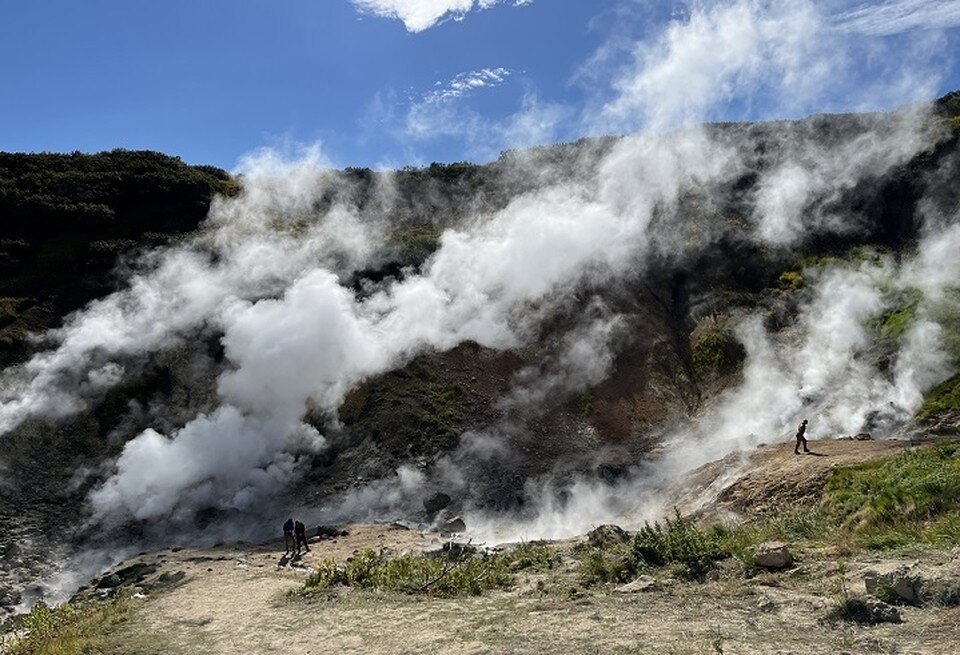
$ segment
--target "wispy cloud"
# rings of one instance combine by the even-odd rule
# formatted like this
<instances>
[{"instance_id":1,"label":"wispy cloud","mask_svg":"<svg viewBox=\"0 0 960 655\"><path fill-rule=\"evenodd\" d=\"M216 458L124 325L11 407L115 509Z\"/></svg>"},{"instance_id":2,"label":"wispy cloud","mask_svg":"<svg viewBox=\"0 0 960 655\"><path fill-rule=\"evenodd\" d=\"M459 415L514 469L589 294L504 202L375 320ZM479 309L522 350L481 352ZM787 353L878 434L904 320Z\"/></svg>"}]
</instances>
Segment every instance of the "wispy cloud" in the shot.
<instances>
[{"instance_id":1,"label":"wispy cloud","mask_svg":"<svg viewBox=\"0 0 960 655\"><path fill-rule=\"evenodd\" d=\"M397 19L403 22L409 32L421 32L447 19L462 20L466 14L475 9L487 9L505 0L351 0L359 9L381 17ZM521 6L529 4L534 0L512 0L512 6Z\"/></svg>"},{"instance_id":2,"label":"wispy cloud","mask_svg":"<svg viewBox=\"0 0 960 655\"><path fill-rule=\"evenodd\" d=\"M837 26L844 31L861 33L879 36L896 34L916 29L943 29L960 26L960 0L888 0L880 3L861 4L836 16Z\"/></svg>"},{"instance_id":3,"label":"wispy cloud","mask_svg":"<svg viewBox=\"0 0 960 655\"><path fill-rule=\"evenodd\" d=\"M459 73L446 84L438 81L435 89L424 95L423 102L435 104L457 99L468 95L478 89L497 86L503 83L513 72L505 68L500 67L496 68L485 68L478 71L474 71Z\"/></svg>"}]
</instances>

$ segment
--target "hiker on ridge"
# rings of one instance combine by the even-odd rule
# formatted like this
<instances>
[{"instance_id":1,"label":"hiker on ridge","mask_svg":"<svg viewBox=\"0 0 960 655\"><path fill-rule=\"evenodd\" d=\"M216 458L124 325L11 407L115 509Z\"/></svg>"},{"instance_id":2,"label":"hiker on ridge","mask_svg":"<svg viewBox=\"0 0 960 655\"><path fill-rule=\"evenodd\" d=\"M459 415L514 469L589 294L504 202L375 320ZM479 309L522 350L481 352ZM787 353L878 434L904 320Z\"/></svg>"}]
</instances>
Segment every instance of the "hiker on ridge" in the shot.
<instances>
[{"instance_id":1,"label":"hiker on ridge","mask_svg":"<svg viewBox=\"0 0 960 655\"><path fill-rule=\"evenodd\" d=\"M303 548L307 553L310 550L307 544L307 540L305 532L305 525L297 519L294 525L295 547L296 554L299 554L301 545L302 544Z\"/></svg>"},{"instance_id":2,"label":"hiker on ridge","mask_svg":"<svg viewBox=\"0 0 960 655\"><path fill-rule=\"evenodd\" d=\"M802 423L799 426L796 436L795 454L799 454L801 445L803 446L803 452L808 453L810 452L808 448L807 441L805 437L805 431L808 423L807 419L803 419Z\"/></svg>"},{"instance_id":3,"label":"hiker on ridge","mask_svg":"<svg viewBox=\"0 0 960 655\"><path fill-rule=\"evenodd\" d=\"M294 529L295 525L293 518L289 518L283 525L285 549L285 554L289 552L293 552L295 544L294 537Z\"/></svg>"}]
</instances>

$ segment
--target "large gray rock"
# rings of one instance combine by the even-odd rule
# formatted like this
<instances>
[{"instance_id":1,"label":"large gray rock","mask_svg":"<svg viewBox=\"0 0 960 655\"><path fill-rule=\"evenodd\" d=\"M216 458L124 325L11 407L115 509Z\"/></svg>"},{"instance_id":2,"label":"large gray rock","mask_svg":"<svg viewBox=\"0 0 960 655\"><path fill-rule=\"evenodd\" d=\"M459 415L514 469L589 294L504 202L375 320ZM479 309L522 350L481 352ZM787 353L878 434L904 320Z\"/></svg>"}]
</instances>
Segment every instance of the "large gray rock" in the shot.
<instances>
[{"instance_id":1,"label":"large gray rock","mask_svg":"<svg viewBox=\"0 0 960 655\"><path fill-rule=\"evenodd\" d=\"M895 599L913 604L921 603L925 580L918 570L915 563L910 565L894 563L876 565L863 572L864 582L867 593L873 596L889 600Z\"/></svg>"},{"instance_id":2,"label":"large gray rock","mask_svg":"<svg viewBox=\"0 0 960 655\"><path fill-rule=\"evenodd\" d=\"M438 513L442 510L448 507L451 503L452 499L449 495L439 491L423 501L423 506L428 515L432 516Z\"/></svg>"},{"instance_id":3,"label":"large gray rock","mask_svg":"<svg viewBox=\"0 0 960 655\"><path fill-rule=\"evenodd\" d=\"M464 532L467 529L464 521L460 516L455 516L444 521L438 526L439 532L443 535L450 535Z\"/></svg>"},{"instance_id":4,"label":"large gray rock","mask_svg":"<svg viewBox=\"0 0 960 655\"><path fill-rule=\"evenodd\" d=\"M754 551L754 560L756 565L768 569L782 569L790 567L794 563L794 559L787 545L782 542L772 541L770 542L765 542L757 546Z\"/></svg>"}]
</instances>

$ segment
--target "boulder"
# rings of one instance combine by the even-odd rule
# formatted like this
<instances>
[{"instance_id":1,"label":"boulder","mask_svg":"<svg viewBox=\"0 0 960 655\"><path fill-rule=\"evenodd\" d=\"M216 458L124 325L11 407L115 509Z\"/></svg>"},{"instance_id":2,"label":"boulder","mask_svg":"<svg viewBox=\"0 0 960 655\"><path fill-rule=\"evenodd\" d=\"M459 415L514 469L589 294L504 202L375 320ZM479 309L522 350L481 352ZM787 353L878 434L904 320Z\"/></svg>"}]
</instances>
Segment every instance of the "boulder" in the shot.
<instances>
[{"instance_id":1,"label":"boulder","mask_svg":"<svg viewBox=\"0 0 960 655\"><path fill-rule=\"evenodd\" d=\"M902 622L902 618L898 609L888 604L873 598L864 600L863 605L865 613L864 619L861 622L872 624L887 623L898 623Z\"/></svg>"},{"instance_id":2,"label":"boulder","mask_svg":"<svg viewBox=\"0 0 960 655\"><path fill-rule=\"evenodd\" d=\"M614 591L617 593L622 593L626 594L633 593L652 591L657 588L657 581L654 577L647 575L641 575L636 579L629 583L617 587Z\"/></svg>"},{"instance_id":3,"label":"boulder","mask_svg":"<svg viewBox=\"0 0 960 655\"><path fill-rule=\"evenodd\" d=\"M459 516L455 516L444 521L438 526L439 532L443 535L447 535L464 532L466 529L466 525L463 519Z\"/></svg>"},{"instance_id":4,"label":"boulder","mask_svg":"<svg viewBox=\"0 0 960 655\"><path fill-rule=\"evenodd\" d=\"M794 559L786 543L773 541L771 542L765 542L756 547L754 551L754 561L757 566L769 569L783 569L789 567L794 563Z\"/></svg>"},{"instance_id":5,"label":"boulder","mask_svg":"<svg viewBox=\"0 0 960 655\"><path fill-rule=\"evenodd\" d=\"M448 495L439 491L423 501L424 508L428 515L433 516L450 505L453 499Z\"/></svg>"},{"instance_id":6,"label":"boulder","mask_svg":"<svg viewBox=\"0 0 960 655\"><path fill-rule=\"evenodd\" d=\"M320 539L334 539L340 537L345 537L349 535L348 531L332 526L319 525L316 530L316 536Z\"/></svg>"},{"instance_id":7,"label":"boulder","mask_svg":"<svg viewBox=\"0 0 960 655\"><path fill-rule=\"evenodd\" d=\"M600 526L588 533L588 542L591 546L600 547L616 545L628 543L630 538L627 532L617 525L608 524Z\"/></svg>"},{"instance_id":8,"label":"boulder","mask_svg":"<svg viewBox=\"0 0 960 655\"><path fill-rule=\"evenodd\" d=\"M99 579L95 585L96 589L113 589L121 586L123 582L121 578L116 574L110 574L112 575L104 576Z\"/></svg>"},{"instance_id":9,"label":"boulder","mask_svg":"<svg viewBox=\"0 0 960 655\"><path fill-rule=\"evenodd\" d=\"M864 582L867 593L873 596L889 600L896 600L918 605L921 601L925 581L914 565L892 563L883 565L877 565L863 572Z\"/></svg>"}]
</instances>

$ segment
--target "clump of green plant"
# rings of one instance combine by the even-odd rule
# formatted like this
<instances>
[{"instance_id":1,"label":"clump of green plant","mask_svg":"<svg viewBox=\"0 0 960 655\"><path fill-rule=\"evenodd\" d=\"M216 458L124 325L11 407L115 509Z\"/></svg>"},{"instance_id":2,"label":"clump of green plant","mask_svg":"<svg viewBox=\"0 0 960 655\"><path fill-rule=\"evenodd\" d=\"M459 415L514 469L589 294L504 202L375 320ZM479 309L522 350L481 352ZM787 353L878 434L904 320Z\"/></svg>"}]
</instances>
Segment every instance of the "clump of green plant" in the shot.
<instances>
[{"instance_id":1,"label":"clump of green plant","mask_svg":"<svg viewBox=\"0 0 960 655\"><path fill-rule=\"evenodd\" d=\"M788 270L781 273L778 278L779 285L783 288L798 290L804 288L806 284L801 272L796 270Z\"/></svg>"},{"instance_id":2,"label":"clump of green plant","mask_svg":"<svg viewBox=\"0 0 960 655\"><path fill-rule=\"evenodd\" d=\"M710 316L703 319L691 335L692 362L695 371L701 378L733 371L746 355L743 347L737 340L729 328L727 318L723 316Z\"/></svg>"},{"instance_id":3,"label":"clump of green plant","mask_svg":"<svg viewBox=\"0 0 960 655\"><path fill-rule=\"evenodd\" d=\"M619 583L628 582L637 574L637 562L627 544L618 544L613 546L597 547L585 547L580 549L577 554L579 579L581 583L585 586L608 582Z\"/></svg>"},{"instance_id":4,"label":"clump of green plant","mask_svg":"<svg viewBox=\"0 0 960 655\"><path fill-rule=\"evenodd\" d=\"M338 586L344 586L425 594L444 597L481 594L484 590L508 587L513 580L510 570L510 558L503 554L494 554L457 549L433 555L414 554L410 553L391 557L382 551L378 552L367 549L342 563L329 559L323 560L305 581L305 591L316 591Z\"/></svg>"},{"instance_id":5,"label":"clump of green plant","mask_svg":"<svg viewBox=\"0 0 960 655\"><path fill-rule=\"evenodd\" d=\"M532 541L519 544L504 554L509 560L509 569L513 571L529 570L534 571L543 571L555 569L561 563L561 558L558 552L543 541Z\"/></svg>"},{"instance_id":6,"label":"clump of green plant","mask_svg":"<svg viewBox=\"0 0 960 655\"><path fill-rule=\"evenodd\" d=\"M41 601L34 606L30 613L17 618L6 627L21 634L8 638L1 645L0 651L13 655L77 655L99 652L110 627L126 619L132 603L128 595L120 595L109 601L103 602L87 600L64 604L54 608Z\"/></svg>"},{"instance_id":7,"label":"clump of green plant","mask_svg":"<svg viewBox=\"0 0 960 655\"><path fill-rule=\"evenodd\" d=\"M634 559L640 567L660 567L670 565L675 567L680 576L690 579L701 579L720 561L733 555L728 532L720 526L700 527L677 511L674 518L667 518L662 525L658 522L645 524L635 535L632 551Z\"/></svg>"}]
</instances>

